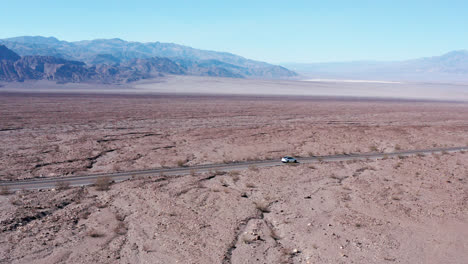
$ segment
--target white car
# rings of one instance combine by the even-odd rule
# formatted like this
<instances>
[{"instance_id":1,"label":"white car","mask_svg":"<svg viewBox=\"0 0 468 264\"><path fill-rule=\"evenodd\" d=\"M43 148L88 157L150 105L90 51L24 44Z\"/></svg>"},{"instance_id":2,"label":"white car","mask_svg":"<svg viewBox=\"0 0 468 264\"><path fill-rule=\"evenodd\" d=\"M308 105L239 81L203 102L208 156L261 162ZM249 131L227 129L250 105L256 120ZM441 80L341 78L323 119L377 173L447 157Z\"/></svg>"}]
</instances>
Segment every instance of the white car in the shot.
<instances>
[{"instance_id":1,"label":"white car","mask_svg":"<svg viewBox=\"0 0 468 264\"><path fill-rule=\"evenodd\" d=\"M286 156L282 158L281 161L281 162L286 163L297 163L297 160L295 158L288 156Z\"/></svg>"}]
</instances>

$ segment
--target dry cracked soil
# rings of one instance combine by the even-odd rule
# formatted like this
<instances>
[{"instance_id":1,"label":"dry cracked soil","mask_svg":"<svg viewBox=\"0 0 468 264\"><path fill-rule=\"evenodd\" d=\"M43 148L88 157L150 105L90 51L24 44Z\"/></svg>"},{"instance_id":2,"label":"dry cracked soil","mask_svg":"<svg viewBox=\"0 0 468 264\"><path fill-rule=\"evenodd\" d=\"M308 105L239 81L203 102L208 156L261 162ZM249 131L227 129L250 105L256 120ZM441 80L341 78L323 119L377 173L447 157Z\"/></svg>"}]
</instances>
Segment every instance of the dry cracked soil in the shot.
<instances>
[{"instance_id":1,"label":"dry cracked soil","mask_svg":"<svg viewBox=\"0 0 468 264\"><path fill-rule=\"evenodd\" d=\"M462 152L362 160L291 165L226 172L218 171L171 177L162 174L111 184L108 190L99 191L94 187L57 186L54 190L8 192L4 189L0 198L0 263L468 263L468 153ZM382 152L468 145L468 104L446 102L312 98L141 95L125 96L114 95L2 94L0 98L0 176L3 181L44 176L71 175L176 166L181 163L189 165L281 157L285 155L305 156L376 151Z\"/></svg>"}]
</instances>

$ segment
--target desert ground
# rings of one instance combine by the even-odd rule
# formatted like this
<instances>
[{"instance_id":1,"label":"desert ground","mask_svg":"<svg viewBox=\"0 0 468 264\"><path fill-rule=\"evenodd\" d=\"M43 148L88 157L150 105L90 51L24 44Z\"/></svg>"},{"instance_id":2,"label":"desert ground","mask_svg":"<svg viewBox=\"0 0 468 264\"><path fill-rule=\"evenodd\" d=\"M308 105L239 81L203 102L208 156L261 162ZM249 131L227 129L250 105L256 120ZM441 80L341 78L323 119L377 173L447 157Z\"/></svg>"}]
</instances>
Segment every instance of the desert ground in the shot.
<instances>
[{"instance_id":1,"label":"desert ground","mask_svg":"<svg viewBox=\"0 0 468 264\"><path fill-rule=\"evenodd\" d=\"M324 162L263 168L252 167L244 171L199 173L177 177L158 175L112 184L109 188L57 186L54 190L8 192L2 189L0 219L0 263L462 263L468 261L468 153L458 152L362 161ZM463 102L332 97L153 94L128 94L20 93L0 93L0 178L6 181L44 176L81 175L96 173L262 159L276 159L286 155L302 156L420 149L468 145L468 104Z\"/></svg>"},{"instance_id":2,"label":"desert ground","mask_svg":"<svg viewBox=\"0 0 468 264\"><path fill-rule=\"evenodd\" d=\"M357 80L349 79L345 80L303 77L297 80L267 80L190 76L168 75L157 79L146 79L135 82L112 85L77 83L57 84L51 81L31 81L7 83L0 83L0 92L43 93L53 93L124 94L159 94L228 95L275 96L281 97L286 96L338 96L372 98L416 99L455 101L468 101L468 82L420 82L410 81L372 80Z\"/></svg>"}]
</instances>

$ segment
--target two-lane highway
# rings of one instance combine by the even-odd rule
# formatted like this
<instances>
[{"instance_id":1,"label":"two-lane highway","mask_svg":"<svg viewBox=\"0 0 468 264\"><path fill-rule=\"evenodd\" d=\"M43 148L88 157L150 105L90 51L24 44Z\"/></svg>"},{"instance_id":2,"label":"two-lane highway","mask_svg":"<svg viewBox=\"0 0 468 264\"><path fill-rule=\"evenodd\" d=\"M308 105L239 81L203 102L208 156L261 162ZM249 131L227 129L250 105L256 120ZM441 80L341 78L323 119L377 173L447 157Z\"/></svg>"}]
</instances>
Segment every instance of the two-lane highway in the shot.
<instances>
[{"instance_id":1,"label":"two-lane highway","mask_svg":"<svg viewBox=\"0 0 468 264\"><path fill-rule=\"evenodd\" d=\"M263 160L231 163L227 164L210 164L171 168L162 168L143 170L112 173L107 173L77 176L49 177L28 179L24 180L8 181L0 181L0 186L7 186L9 190L13 191L25 189L46 189L55 188L58 182L66 182L72 186L81 186L94 184L99 177L107 176L116 182L123 181L133 177L150 176L155 176L164 175L168 177L173 176L190 174L193 171L200 173L212 171L227 171L248 169L250 166L265 167L279 166L283 164L279 160ZM398 156L407 156L419 154L425 154L464 151L468 151L468 145L461 147L439 148L430 149L412 150L387 153L367 153L334 155L307 157L299 157L298 160L301 163L328 162L337 161L375 159Z\"/></svg>"}]
</instances>

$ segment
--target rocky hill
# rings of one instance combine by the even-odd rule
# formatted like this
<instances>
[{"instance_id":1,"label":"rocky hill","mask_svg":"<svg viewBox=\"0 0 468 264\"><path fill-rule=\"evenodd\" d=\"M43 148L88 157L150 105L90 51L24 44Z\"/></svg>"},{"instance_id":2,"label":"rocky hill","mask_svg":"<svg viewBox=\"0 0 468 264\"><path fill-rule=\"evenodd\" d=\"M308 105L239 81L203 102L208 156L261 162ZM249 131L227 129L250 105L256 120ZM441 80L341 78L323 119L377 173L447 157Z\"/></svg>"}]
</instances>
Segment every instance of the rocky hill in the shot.
<instances>
[{"instance_id":1,"label":"rocky hill","mask_svg":"<svg viewBox=\"0 0 468 264\"><path fill-rule=\"evenodd\" d=\"M92 82L107 83L128 82L146 78L161 76L162 73L181 74L185 73L184 69L168 59L162 58L153 58L146 60L135 60L123 65L109 65L103 64L95 66L89 66L82 62L63 59L50 56L37 56L39 55L21 57L4 46L0 45L0 81L9 81L41 80L44 79L54 81L61 83L70 82Z\"/></svg>"},{"instance_id":2,"label":"rocky hill","mask_svg":"<svg viewBox=\"0 0 468 264\"><path fill-rule=\"evenodd\" d=\"M202 50L176 44L156 42L150 43L130 42L119 39L102 39L72 42L62 41L52 37L47 38L38 36L34 37L25 36L0 40L0 43L22 56L51 56L68 60L81 61L91 66L97 66L102 64L114 66L123 66L134 65L136 69L145 68L144 64L152 64L152 58L166 58L176 63L180 68L176 74L188 74L225 77L274 79L289 78L296 76L297 74L283 67L262 62L247 59L230 53ZM135 63L143 63L136 67Z\"/></svg>"},{"instance_id":3,"label":"rocky hill","mask_svg":"<svg viewBox=\"0 0 468 264\"><path fill-rule=\"evenodd\" d=\"M83 62L48 56L34 55L20 56L11 50L0 44L0 81L14 81L37 80L45 79L55 81L60 83L73 82L84 82L117 83L136 81L142 79L160 77L165 74L186 75L211 76L238 78L243 78L247 76L263 76L267 78L273 78L275 75L274 69L283 70L278 66L272 67L272 72L265 71L263 68L251 69L230 64L215 60L197 61L156 57L141 59L142 58L121 61L111 54L104 54L95 56L93 60L97 62L89 65Z\"/></svg>"}]
</instances>

